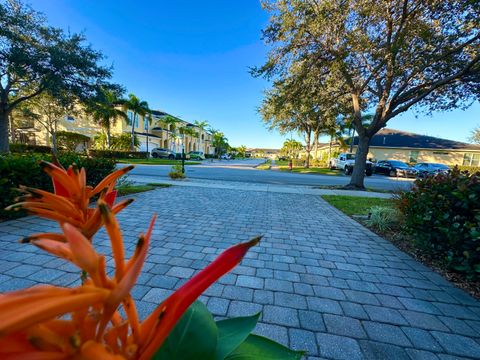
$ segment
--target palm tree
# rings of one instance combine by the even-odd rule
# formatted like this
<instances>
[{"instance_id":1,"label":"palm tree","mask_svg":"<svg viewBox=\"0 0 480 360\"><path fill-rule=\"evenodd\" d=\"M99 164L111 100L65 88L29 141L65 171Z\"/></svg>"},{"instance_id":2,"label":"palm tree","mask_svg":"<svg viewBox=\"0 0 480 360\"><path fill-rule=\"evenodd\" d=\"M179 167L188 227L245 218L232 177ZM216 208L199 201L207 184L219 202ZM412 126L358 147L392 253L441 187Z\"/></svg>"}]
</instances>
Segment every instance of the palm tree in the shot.
<instances>
[{"instance_id":1,"label":"palm tree","mask_svg":"<svg viewBox=\"0 0 480 360\"><path fill-rule=\"evenodd\" d=\"M184 149L185 145L185 136L188 136L198 138L199 134L193 128L188 126L184 126L184 127L179 128L179 132L182 136L182 149Z\"/></svg>"},{"instance_id":2,"label":"palm tree","mask_svg":"<svg viewBox=\"0 0 480 360\"><path fill-rule=\"evenodd\" d=\"M128 120L128 118L124 111L118 108L119 105L123 104L124 100L119 97L119 93L101 86L95 99L86 106L86 111L91 114L95 122L100 125L106 130L107 138L107 148L111 149L111 126L113 126L119 118Z\"/></svg>"},{"instance_id":3,"label":"palm tree","mask_svg":"<svg viewBox=\"0 0 480 360\"><path fill-rule=\"evenodd\" d=\"M138 97L131 93L127 96L129 97L123 104L124 108L133 112L132 120L130 118L130 124L132 128L131 133L132 142L131 143L131 151L135 151L134 137L135 133L135 124L138 116L146 116L151 113L148 103L145 101L141 101ZM147 145L148 143L148 136L147 138ZM148 135L148 130L147 133Z\"/></svg>"},{"instance_id":4,"label":"palm tree","mask_svg":"<svg viewBox=\"0 0 480 360\"><path fill-rule=\"evenodd\" d=\"M170 149L169 142L169 137L177 136L173 134L175 133L174 132L176 127L176 125L179 121L178 119L170 115L166 115L162 120L162 122L170 129L167 129L167 144L169 149Z\"/></svg>"},{"instance_id":5,"label":"palm tree","mask_svg":"<svg viewBox=\"0 0 480 360\"><path fill-rule=\"evenodd\" d=\"M207 127L209 127L209 125L207 121L196 121L195 120L194 125L200 129L200 132L206 132ZM206 151L205 147L204 142L202 139L201 142L203 146L203 150L206 155Z\"/></svg>"}]
</instances>

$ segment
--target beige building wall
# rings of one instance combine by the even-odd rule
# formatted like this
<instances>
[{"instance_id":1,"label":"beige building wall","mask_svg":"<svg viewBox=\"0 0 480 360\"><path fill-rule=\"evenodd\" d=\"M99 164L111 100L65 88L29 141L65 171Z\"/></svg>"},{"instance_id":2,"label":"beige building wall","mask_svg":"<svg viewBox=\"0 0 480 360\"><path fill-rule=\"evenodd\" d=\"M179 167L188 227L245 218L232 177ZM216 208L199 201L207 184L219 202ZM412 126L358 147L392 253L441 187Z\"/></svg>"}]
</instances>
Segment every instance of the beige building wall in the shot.
<instances>
[{"instance_id":1,"label":"beige building wall","mask_svg":"<svg viewBox=\"0 0 480 360\"><path fill-rule=\"evenodd\" d=\"M436 163L440 163L451 166L458 165L463 165L465 156L465 154L480 154L480 150L471 150L467 149L457 150L448 149L444 150L434 149L413 149L370 147L369 151L368 158L375 161L384 160L397 160L409 163L418 163L423 162ZM339 145L332 147L332 153L340 151L345 152L349 151L349 149L339 149ZM321 154L328 154L328 147L323 147L319 149L319 158L321 158ZM353 146L353 152L355 153L357 149L357 146Z\"/></svg>"}]
</instances>

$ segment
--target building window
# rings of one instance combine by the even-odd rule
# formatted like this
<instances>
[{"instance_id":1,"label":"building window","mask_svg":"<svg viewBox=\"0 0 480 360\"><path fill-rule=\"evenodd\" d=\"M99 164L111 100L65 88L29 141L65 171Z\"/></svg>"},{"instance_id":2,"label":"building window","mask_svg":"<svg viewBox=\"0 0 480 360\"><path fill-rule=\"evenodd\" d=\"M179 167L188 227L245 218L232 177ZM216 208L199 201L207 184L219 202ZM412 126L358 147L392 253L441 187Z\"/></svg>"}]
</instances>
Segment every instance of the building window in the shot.
<instances>
[{"instance_id":1,"label":"building window","mask_svg":"<svg viewBox=\"0 0 480 360\"><path fill-rule=\"evenodd\" d=\"M144 130L147 131L148 131L148 119L146 118L144 118Z\"/></svg>"},{"instance_id":2,"label":"building window","mask_svg":"<svg viewBox=\"0 0 480 360\"><path fill-rule=\"evenodd\" d=\"M134 127L138 127L139 125L139 123L138 114L135 114L135 121L133 121L134 113L130 110L127 111L127 116L129 120L129 122L130 126L133 122L134 123Z\"/></svg>"},{"instance_id":3,"label":"building window","mask_svg":"<svg viewBox=\"0 0 480 360\"><path fill-rule=\"evenodd\" d=\"M480 166L480 153L466 153L464 154L463 165L466 166Z\"/></svg>"},{"instance_id":4,"label":"building window","mask_svg":"<svg viewBox=\"0 0 480 360\"><path fill-rule=\"evenodd\" d=\"M418 150L411 150L410 153L409 162L412 163L417 163L419 152Z\"/></svg>"}]
</instances>

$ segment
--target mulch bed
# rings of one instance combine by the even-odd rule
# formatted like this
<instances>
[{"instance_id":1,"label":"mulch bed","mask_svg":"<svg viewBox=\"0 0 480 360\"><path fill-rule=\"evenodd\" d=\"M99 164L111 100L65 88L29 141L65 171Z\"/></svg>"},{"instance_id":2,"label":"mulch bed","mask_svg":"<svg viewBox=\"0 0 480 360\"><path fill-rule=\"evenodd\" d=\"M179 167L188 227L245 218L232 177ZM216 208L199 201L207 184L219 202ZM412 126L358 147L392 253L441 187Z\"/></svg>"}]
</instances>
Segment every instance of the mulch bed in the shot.
<instances>
[{"instance_id":1,"label":"mulch bed","mask_svg":"<svg viewBox=\"0 0 480 360\"><path fill-rule=\"evenodd\" d=\"M467 292L476 299L480 300L480 280L473 280L467 279L466 275L452 271L445 263L436 259L432 259L430 256L420 249L414 247L410 238L401 232L400 229L389 231L382 233L371 227L363 221L360 220L361 223L372 231L388 240L398 248L410 255L418 261L441 275L457 287L462 289Z\"/></svg>"}]
</instances>

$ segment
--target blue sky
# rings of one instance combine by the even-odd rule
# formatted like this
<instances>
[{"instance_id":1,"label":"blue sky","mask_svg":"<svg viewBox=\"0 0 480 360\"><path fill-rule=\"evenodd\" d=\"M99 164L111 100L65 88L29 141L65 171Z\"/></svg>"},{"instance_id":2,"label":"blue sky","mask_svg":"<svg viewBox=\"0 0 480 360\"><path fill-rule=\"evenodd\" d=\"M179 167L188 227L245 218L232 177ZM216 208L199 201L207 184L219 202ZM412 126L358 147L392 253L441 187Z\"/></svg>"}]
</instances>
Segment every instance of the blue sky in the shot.
<instances>
[{"instance_id":1,"label":"blue sky","mask_svg":"<svg viewBox=\"0 0 480 360\"><path fill-rule=\"evenodd\" d=\"M249 67L262 64L266 55L266 48L260 39L262 29L268 23L268 14L263 11L258 0L211 0L207 1L181 0L168 1L142 0L133 1L121 0L29 0L32 6L45 14L51 24L76 32L83 31L93 46L103 52L114 66L114 81L123 85L131 92L149 102L151 108L163 110L189 121L206 120L214 127L223 131L233 146L244 145L251 147L280 147L285 137L267 130L256 110L261 103L263 92L269 85L265 80L251 77L248 72ZM410 111L389 122L388 127L462 141L466 141L471 130L480 123L480 106L478 102L466 111L458 110L446 113L436 113L432 116L417 115Z\"/></svg>"}]
</instances>

